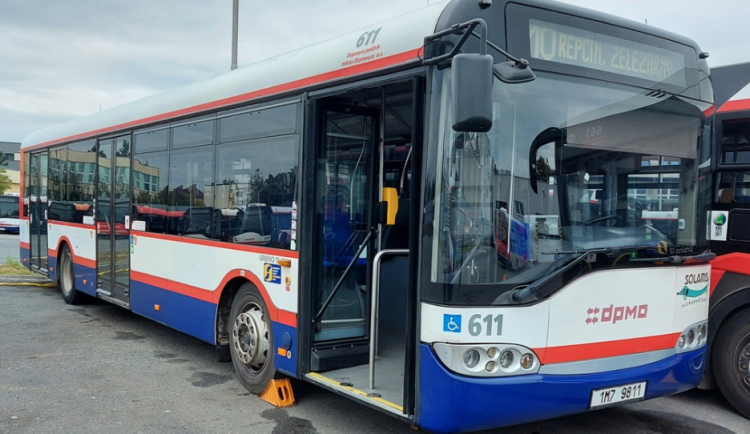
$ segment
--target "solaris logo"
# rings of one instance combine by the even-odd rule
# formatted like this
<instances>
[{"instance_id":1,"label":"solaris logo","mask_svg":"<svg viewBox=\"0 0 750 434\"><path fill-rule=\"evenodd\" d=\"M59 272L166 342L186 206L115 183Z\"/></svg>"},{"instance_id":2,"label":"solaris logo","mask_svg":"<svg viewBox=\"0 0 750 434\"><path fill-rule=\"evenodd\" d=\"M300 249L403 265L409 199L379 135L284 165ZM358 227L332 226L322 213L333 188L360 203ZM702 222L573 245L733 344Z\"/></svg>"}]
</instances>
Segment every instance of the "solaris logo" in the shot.
<instances>
[{"instance_id":1,"label":"solaris logo","mask_svg":"<svg viewBox=\"0 0 750 434\"><path fill-rule=\"evenodd\" d=\"M723 226L726 222L727 219L725 214L721 213L720 213L715 216L714 221L715 225L719 226Z\"/></svg>"}]
</instances>

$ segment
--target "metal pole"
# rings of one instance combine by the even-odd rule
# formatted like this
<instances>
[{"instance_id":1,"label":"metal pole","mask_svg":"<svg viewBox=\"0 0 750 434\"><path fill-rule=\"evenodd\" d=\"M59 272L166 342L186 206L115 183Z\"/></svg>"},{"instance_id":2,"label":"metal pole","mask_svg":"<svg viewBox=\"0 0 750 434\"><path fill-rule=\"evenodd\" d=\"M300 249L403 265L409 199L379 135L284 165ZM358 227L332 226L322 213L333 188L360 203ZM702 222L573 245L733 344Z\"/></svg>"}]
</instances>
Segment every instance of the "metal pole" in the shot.
<instances>
[{"instance_id":1,"label":"metal pole","mask_svg":"<svg viewBox=\"0 0 750 434\"><path fill-rule=\"evenodd\" d=\"M238 28L238 20L239 0L233 0L233 6L232 29L232 57L231 70L237 69L237 62Z\"/></svg>"},{"instance_id":2,"label":"metal pole","mask_svg":"<svg viewBox=\"0 0 750 434\"><path fill-rule=\"evenodd\" d=\"M376 356L378 323L379 299L380 271L380 264L383 256L388 255L399 255L408 256L410 251L407 249L392 249L390 250L382 250L376 254L373 260L373 269L371 295L371 310L370 333L369 375L369 389L375 389L375 360Z\"/></svg>"}]
</instances>

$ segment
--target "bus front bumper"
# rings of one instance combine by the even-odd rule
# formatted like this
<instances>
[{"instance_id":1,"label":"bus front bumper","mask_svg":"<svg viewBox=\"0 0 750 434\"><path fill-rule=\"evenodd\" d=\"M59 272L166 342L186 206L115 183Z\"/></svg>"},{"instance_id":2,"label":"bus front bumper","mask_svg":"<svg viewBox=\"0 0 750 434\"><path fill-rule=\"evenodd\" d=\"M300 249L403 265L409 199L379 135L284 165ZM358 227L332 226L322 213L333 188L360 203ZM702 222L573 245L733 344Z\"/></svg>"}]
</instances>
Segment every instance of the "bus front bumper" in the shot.
<instances>
[{"instance_id":1,"label":"bus front bumper","mask_svg":"<svg viewBox=\"0 0 750 434\"><path fill-rule=\"evenodd\" d=\"M520 376L489 378L475 378L459 375L445 368L429 345L421 344L420 404L417 423L421 427L434 433L450 433L467 432L519 424L564 416L589 411L592 390L646 381L646 391L644 400L679 393L695 387L701 382L704 367L705 347L694 351L674 355L653 363L626 369L592 374L566 375L537 374Z\"/></svg>"}]
</instances>

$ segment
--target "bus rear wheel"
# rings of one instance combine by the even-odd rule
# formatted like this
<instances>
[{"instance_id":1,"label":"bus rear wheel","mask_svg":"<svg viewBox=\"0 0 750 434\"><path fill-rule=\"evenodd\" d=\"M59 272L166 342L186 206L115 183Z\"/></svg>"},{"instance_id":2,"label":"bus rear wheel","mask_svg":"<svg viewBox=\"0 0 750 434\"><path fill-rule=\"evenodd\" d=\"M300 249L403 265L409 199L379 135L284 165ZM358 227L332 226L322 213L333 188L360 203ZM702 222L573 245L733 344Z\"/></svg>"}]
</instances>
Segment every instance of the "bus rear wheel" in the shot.
<instances>
[{"instance_id":1,"label":"bus rear wheel","mask_svg":"<svg viewBox=\"0 0 750 434\"><path fill-rule=\"evenodd\" d=\"M718 386L729 403L741 414L746 418L750 418L750 309L744 309L734 315L722 325L718 333L712 349L712 361L714 372Z\"/></svg>"},{"instance_id":2,"label":"bus rear wheel","mask_svg":"<svg viewBox=\"0 0 750 434\"><path fill-rule=\"evenodd\" d=\"M72 305L80 303L84 295L75 289L75 283L74 264L71 252L67 245L62 245L61 252L59 258L58 270L59 278L59 287L65 302Z\"/></svg>"},{"instance_id":3,"label":"bus rear wheel","mask_svg":"<svg viewBox=\"0 0 750 434\"><path fill-rule=\"evenodd\" d=\"M250 283L245 283L238 291L233 300L229 323L230 347L231 358L236 372L242 385L253 394L259 395L265 391L275 374L273 344L273 334L270 319L267 308L258 290Z\"/></svg>"}]
</instances>

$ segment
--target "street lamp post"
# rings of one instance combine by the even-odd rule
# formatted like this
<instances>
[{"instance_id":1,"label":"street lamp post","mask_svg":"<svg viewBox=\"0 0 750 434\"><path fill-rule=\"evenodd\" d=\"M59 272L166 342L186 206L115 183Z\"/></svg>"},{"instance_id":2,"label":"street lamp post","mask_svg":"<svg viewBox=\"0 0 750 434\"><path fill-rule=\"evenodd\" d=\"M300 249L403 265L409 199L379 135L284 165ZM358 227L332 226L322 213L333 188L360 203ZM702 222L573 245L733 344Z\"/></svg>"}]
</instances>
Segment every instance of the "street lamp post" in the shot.
<instances>
[{"instance_id":1,"label":"street lamp post","mask_svg":"<svg viewBox=\"0 0 750 434\"><path fill-rule=\"evenodd\" d=\"M233 7L232 30L232 57L231 70L237 69L237 52L238 30L238 18L239 0L233 0Z\"/></svg>"}]
</instances>

